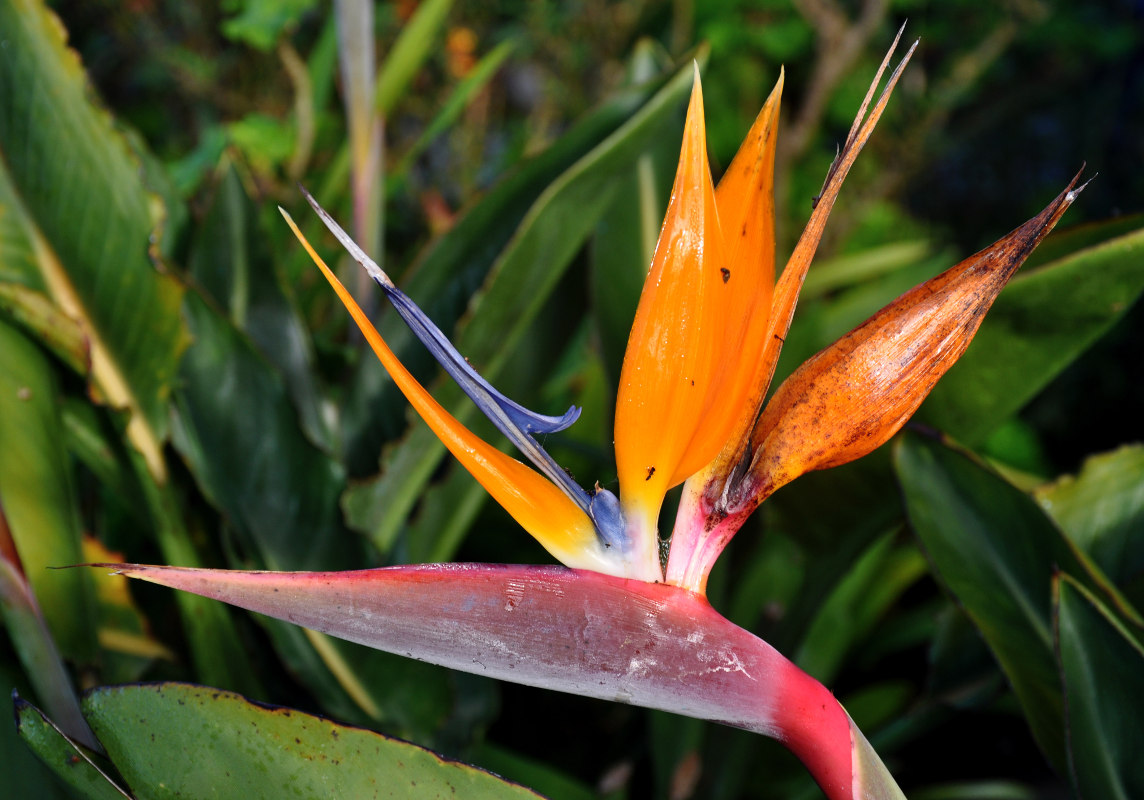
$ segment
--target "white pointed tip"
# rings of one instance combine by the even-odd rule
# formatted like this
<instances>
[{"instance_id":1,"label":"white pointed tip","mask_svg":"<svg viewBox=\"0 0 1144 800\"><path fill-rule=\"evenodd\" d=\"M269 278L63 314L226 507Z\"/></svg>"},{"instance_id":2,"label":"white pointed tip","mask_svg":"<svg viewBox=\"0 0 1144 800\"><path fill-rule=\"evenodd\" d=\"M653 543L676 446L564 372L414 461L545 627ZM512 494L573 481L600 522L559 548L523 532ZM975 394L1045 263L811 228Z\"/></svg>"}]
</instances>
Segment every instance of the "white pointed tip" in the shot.
<instances>
[{"instance_id":1,"label":"white pointed tip","mask_svg":"<svg viewBox=\"0 0 1144 800\"><path fill-rule=\"evenodd\" d=\"M1069 192L1066 196L1066 202L1071 204L1076 198L1100 173L1096 173L1082 184Z\"/></svg>"},{"instance_id":2,"label":"white pointed tip","mask_svg":"<svg viewBox=\"0 0 1144 800\"><path fill-rule=\"evenodd\" d=\"M299 184L299 189L303 194L308 202L328 229L356 262L364 268L370 276L385 288L393 288L394 284L385 272L357 244L342 228L320 205L317 201L305 188Z\"/></svg>"}]
</instances>

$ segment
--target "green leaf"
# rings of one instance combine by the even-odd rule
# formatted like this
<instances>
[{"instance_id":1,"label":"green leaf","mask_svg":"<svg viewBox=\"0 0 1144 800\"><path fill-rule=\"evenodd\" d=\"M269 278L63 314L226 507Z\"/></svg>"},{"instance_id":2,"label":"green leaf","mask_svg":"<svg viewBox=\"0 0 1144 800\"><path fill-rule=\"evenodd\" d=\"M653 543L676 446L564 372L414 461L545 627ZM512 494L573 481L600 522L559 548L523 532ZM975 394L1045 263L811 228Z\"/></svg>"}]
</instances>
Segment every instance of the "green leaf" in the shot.
<instances>
[{"instance_id":1,"label":"green leaf","mask_svg":"<svg viewBox=\"0 0 1144 800\"><path fill-rule=\"evenodd\" d=\"M611 135L568 169L539 196L494 264L481 292L471 300L472 316L454 343L493 384L514 345L519 340L562 274L597 223L617 185L614 170L632 162L648 146L666 118L677 112L690 89L691 67L677 72L671 81ZM388 549L445 450L427 427L417 426L390 457L380 481L352 489L345 500L352 525L366 530L381 550ZM476 415L474 408L454 385L444 386L437 397L462 423Z\"/></svg>"},{"instance_id":2,"label":"green leaf","mask_svg":"<svg viewBox=\"0 0 1144 800\"><path fill-rule=\"evenodd\" d=\"M103 759L65 736L43 713L14 693L16 729L23 741L56 776L80 796L92 800L121 800L129 795L117 786L108 773L107 765ZM52 790L41 782L26 785L26 791L20 790L21 782L28 777L24 769L18 770L4 770L6 790L14 791L13 797L74 796L70 793L48 793ZM18 782L14 786L9 781L14 779Z\"/></svg>"},{"instance_id":3,"label":"green leaf","mask_svg":"<svg viewBox=\"0 0 1144 800\"><path fill-rule=\"evenodd\" d=\"M64 447L57 386L50 364L38 348L16 330L0 321L0 518L5 518L27 577L55 639L67 657L92 664L96 651L94 605L94 593L89 576L77 574L83 570L50 571L48 567L82 563L81 526L72 483L71 465Z\"/></svg>"},{"instance_id":4,"label":"green leaf","mask_svg":"<svg viewBox=\"0 0 1144 800\"><path fill-rule=\"evenodd\" d=\"M496 74L501 65L511 54L516 44L510 40L502 43L480 59L453 91L419 137L404 155L393 174L400 175L406 173L413 162L437 137L454 124L471 101L487 84Z\"/></svg>"},{"instance_id":5,"label":"green leaf","mask_svg":"<svg viewBox=\"0 0 1144 800\"><path fill-rule=\"evenodd\" d=\"M374 102L375 108L384 117L388 117L405 94L409 85L434 50L440 31L453 4L453 0L426 0L418 5L416 10L388 51L377 78Z\"/></svg>"},{"instance_id":6,"label":"green leaf","mask_svg":"<svg viewBox=\"0 0 1144 800\"><path fill-rule=\"evenodd\" d=\"M36 600L18 564L4 556L0 561L0 618L8 632L17 656L37 695L70 735L94 747L94 737L84 721L72 683ZM12 545L0 517L0 550L6 557L11 551Z\"/></svg>"},{"instance_id":7,"label":"green leaf","mask_svg":"<svg viewBox=\"0 0 1144 800\"><path fill-rule=\"evenodd\" d=\"M423 494L419 512L409 521L408 552L402 559L412 563L429 563L449 561L456 552L466 534L487 500L489 494L460 465L453 465L443 480L428 486Z\"/></svg>"},{"instance_id":8,"label":"green leaf","mask_svg":"<svg viewBox=\"0 0 1144 800\"><path fill-rule=\"evenodd\" d=\"M256 696L263 696L263 691L249 654L227 609L216 603L211 603L197 597L180 595L176 599L188 643L189 655L198 679L235 688ZM199 566L201 560L191 541L180 499L171 483L160 484L150 480L145 471L136 465L135 473L139 478L140 496L133 499L145 508L163 559L167 563Z\"/></svg>"},{"instance_id":9,"label":"green leaf","mask_svg":"<svg viewBox=\"0 0 1144 800\"><path fill-rule=\"evenodd\" d=\"M779 625L766 633L769 642L791 653L799 646L819 609L838 583L843 580L872 542L901 521L901 506L895 495L888 448L883 448L863 459L834 469L813 472L803 476L778 492L764 506L769 527L785 533L797 542L802 557L791 568L792 572L802 572L795 595L783 603ZM716 571L732 567L720 565L726 558L716 564ZM750 599L744 596L735 606ZM790 572L783 579L790 580Z\"/></svg>"},{"instance_id":10,"label":"green leaf","mask_svg":"<svg viewBox=\"0 0 1144 800\"><path fill-rule=\"evenodd\" d=\"M373 99L373 108L384 119L391 115L408 90L410 84L433 52L454 0L427 0L421 2L388 51L377 75ZM329 166L324 172L318 195L326 207L346 183L351 159L349 137L333 158Z\"/></svg>"},{"instance_id":11,"label":"green leaf","mask_svg":"<svg viewBox=\"0 0 1144 800\"><path fill-rule=\"evenodd\" d=\"M1027 260L1024 269L1030 270L1036 267L1063 259L1087 248L1096 246L1121 236L1136 232L1144 228L1144 214L1136 213L1116 217L1106 220L1073 226L1057 230L1041 244Z\"/></svg>"},{"instance_id":12,"label":"green leaf","mask_svg":"<svg viewBox=\"0 0 1144 800\"><path fill-rule=\"evenodd\" d=\"M1045 510L1077 546L1084 550L1119 586L1144 572L1144 536L1139 535L1144 528L1144 445L1127 445L1117 450L1088 458L1077 476L1067 476L1036 491L1035 496Z\"/></svg>"},{"instance_id":13,"label":"green leaf","mask_svg":"<svg viewBox=\"0 0 1144 800\"><path fill-rule=\"evenodd\" d=\"M25 272L7 278L34 289L45 289L65 312L81 323L92 342L92 380L110 404L130 410L129 439L146 457L149 469L157 476L165 474L160 450L167 426L166 398L185 336L178 310L182 290L172 278L156 269L150 257L163 211L139 181L140 164L123 136L114 130L106 113L92 104L89 85L76 55L65 47L62 27L53 15L32 0L19 0L0 6L0 26L7 46L0 50L0 154L12 189L0 193L5 211L21 218L36 259L23 264Z\"/></svg>"},{"instance_id":14,"label":"green leaf","mask_svg":"<svg viewBox=\"0 0 1144 800\"><path fill-rule=\"evenodd\" d=\"M29 323L28 313L42 314L45 327L52 316L67 312L68 325L77 325L83 338L84 364L92 363L96 392L133 408L134 401L103 340L98 336L56 259L33 224L0 161L0 230L5 236L0 271L13 282L6 284L6 295L18 303L17 317ZM155 430L135 410L125 436L136 448L123 460L135 474L129 491L118 496L151 516L151 528L167 562L197 565L199 557L191 545L169 482ZM255 684L226 610L195 597L179 598L195 659L203 678L253 691ZM164 309L136 307L134 297L147 298L149 293L108 293L107 297L121 297L130 315L115 307L118 319L138 318L142 327L124 344L123 354L147 351L148 326L162 325L150 315ZM96 472L120 490L128 487L118 459L89 436L80 441L80 454L90 464L99 462ZM53 602L46 604L53 616L71 613L69 624L83 627L92 604L83 602L73 613ZM52 563L78 563L78 521L72 547L53 547ZM1 469L13 469L26 481L25 464L14 448L0 453ZM71 488L51 500L52 514L59 515L75 508ZM120 281L139 283L129 268L120 276L115 263L106 263L106 283L110 286ZM59 350L58 331L46 331L45 345ZM38 293L50 289L58 306L48 306ZM74 579L67 575L50 577L59 587L74 583ZM45 446L29 464L50 457L51 449ZM181 318L173 310L169 318L183 336ZM34 332L43 329L39 321L25 325ZM83 434L97 427L89 424L85 432L72 425L71 432ZM165 398L161 398L163 429L166 425ZM36 582L50 578L37 568ZM62 345L74 357L80 357L71 346ZM38 495L21 493L24 500L32 500ZM94 625L88 625L86 635L94 634ZM45 391L38 391L32 396L45 397ZM32 254L33 258L20 258L21 253ZM57 538L50 536L42 541L54 542Z\"/></svg>"},{"instance_id":15,"label":"green leaf","mask_svg":"<svg viewBox=\"0 0 1144 800\"><path fill-rule=\"evenodd\" d=\"M341 526L337 500L345 479L340 467L303 436L281 379L245 338L194 294L187 294L185 312L195 340L182 361L182 384L175 398L179 412L176 442L209 500L226 515L262 568L284 570L345 568L363 563L362 550Z\"/></svg>"},{"instance_id":16,"label":"green leaf","mask_svg":"<svg viewBox=\"0 0 1144 800\"><path fill-rule=\"evenodd\" d=\"M80 795L66 787L29 747L21 737L17 727L19 723L11 724L6 713L4 724L0 726L0 775L5 776L5 791L15 798L35 798L39 800L70 800ZM20 687L12 692L13 696L25 688L23 677L15 666L0 659L0 686L7 688L14 686Z\"/></svg>"},{"instance_id":17,"label":"green leaf","mask_svg":"<svg viewBox=\"0 0 1144 800\"><path fill-rule=\"evenodd\" d=\"M61 311L46 295L16 283L0 283L0 311L26 331L78 374L85 376L90 368L90 353L87 340L82 329L76 322Z\"/></svg>"},{"instance_id":18,"label":"green leaf","mask_svg":"<svg viewBox=\"0 0 1144 800\"><path fill-rule=\"evenodd\" d=\"M1065 538L1031 498L964 453L910 432L901 438L894 452L897 473L905 498L909 522L922 543L937 575L956 597L992 649L1015 692L1040 748L1059 769L1065 765L1062 700L1053 651L1051 582L1058 569L1075 576L1093 591L1116 600L1123 613L1126 609L1110 585Z\"/></svg>"},{"instance_id":19,"label":"green leaf","mask_svg":"<svg viewBox=\"0 0 1144 800\"><path fill-rule=\"evenodd\" d=\"M1112 326L1144 292L1144 272L1139 265L1144 253L1144 230L1138 230L1018 275L999 297L966 353L938 384L920 410L918 418L969 444L979 443L1000 423L1020 409Z\"/></svg>"},{"instance_id":20,"label":"green leaf","mask_svg":"<svg viewBox=\"0 0 1144 800\"><path fill-rule=\"evenodd\" d=\"M971 621L960 608L947 604L938 617L929 648L930 673L927 680L927 693L941 702L959 708L979 707L994 700L997 696L1003 680L992 654Z\"/></svg>"},{"instance_id":21,"label":"green leaf","mask_svg":"<svg viewBox=\"0 0 1144 800\"><path fill-rule=\"evenodd\" d=\"M316 0L224 0L223 9L236 15L223 22L221 28L223 35L235 41L243 42L258 50L268 51L274 46L285 29L296 24L299 18L317 4Z\"/></svg>"},{"instance_id":22,"label":"green leaf","mask_svg":"<svg viewBox=\"0 0 1144 800\"><path fill-rule=\"evenodd\" d=\"M232 163L227 158L223 163L212 204L195 235L187 262L189 272L235 327L247 335L260 352L276 369L285 383L306 434L318 445L328 448L332 434L321 413L321 397L316 383L313 349L309 334L278 274L267 244L267 236L260 226L257 210L247 194Z\"/></svg>"},{"instance_id":23,"label":"green leaf","mask_svg":"<svg viewBox=\"0 0 1144 800\"><path fill-rule=\"evenodd\" d=\"M85 712L113 761L136 795L142 798L209 797L221 800L248 800L288 786L291 795L306 798L352 797L431 798L535 798L539 795L472 767L446 760L422 748L363 729L354 728L289 709L256 705L233 693L202 687L171 683L96 689L85 697Z\"/></svg>"},{"instance_id":24,"label":"green leaf","mask_svg":"<svg viewBox=\"0 0 1144 800\"><path fill-rule=\"evenodd\" d=\"M296 136L292 122L256 112L252 112L226 126L226 130L229 140L242 155L259 173L272 173L294 153Z\"/></svg>"},{"instance_id":25,"label":"green leaf","mask_svg":"<svg viewBox=\"0 0 1144 800\"><path fill-rule=\"evenodd\" d=\"M842 288L866 284L896 270L906 268L924 261L931 255L931 244L924 240L908 240L870 248L860 252L816 261L808 273L800 295L800 301L819 297Z\"/></svg>"},{"instance_id":26,"label":"green leaf","mask_svg":"<svg viewBox=\"0 0 1144 800\"><path fill-rule=\"evenodd\" d=\"M866 636L891 605L927 571L923 556L912 547L894 547L892 535L886 535L877 540L855 561L849 573L836 584L814 618L794 659L800 667L826 685L833 684L851 649Z\"/></svg>"},{"instance_id":27,"label":"green leaf","mask_svg":"<svg viewBox=\"0 0 1144 800\"><path fill-rule=\"evenodd\" d=\"M1122 800L1144 796L1144 761L1140 757L1139 747L1144 738L1144 719L1136 710L1144 693L1144 654L1139 631L1130 633L1094 595L1068 575L1061 575L1056 583L1057 595L1055 631L1064 686L1070 769L1078 796L1082 798Z\"/></svg>"}]
</instances>

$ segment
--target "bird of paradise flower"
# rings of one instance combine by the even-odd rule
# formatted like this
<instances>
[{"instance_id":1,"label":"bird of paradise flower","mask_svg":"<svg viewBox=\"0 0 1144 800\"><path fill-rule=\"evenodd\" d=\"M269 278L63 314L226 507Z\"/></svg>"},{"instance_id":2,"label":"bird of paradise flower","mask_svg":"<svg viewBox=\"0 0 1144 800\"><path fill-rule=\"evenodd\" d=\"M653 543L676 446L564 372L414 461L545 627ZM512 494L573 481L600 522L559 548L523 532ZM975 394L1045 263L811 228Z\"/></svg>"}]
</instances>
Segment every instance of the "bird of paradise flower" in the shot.
<instances>
[{"instance_id":1,"label":"bird of paradise flower","mask_svg":"<svg viewBox=\"0 0 1144 800\"><path fill-rule=\"evenodd\" d=\"M674 188L627 346L616 405L615 442L620 495L599 487L587 492L556 464L534 437L568 428L579 415L575 408L558 417L533 413L503 396L478 375L441 332L308 194L306 198L335 237L370 274L400 315L474 402L532 463L531 468L482 441L443 409L401 364L352 298L283 210L286 220L339 296L403 394L459 461L565 567L473 564L414 565L339 573L273 573L112 564L121 574L204 595L393 653L520 683L631 703L737 726L777 738L798 756L830 799L902 797L889 772L832 694L766 643L720 616L705 599L706 578L722 550L752 511L774 491L808 471L836 466L865 455L892 437L966 348L1001 288L1077 197L1076 178L1043 212L988 248L908 292L801 366L763 405L807 269L841 185L881 115L916 42L874 98L894 49L887 54L829 174L807 225L777 283L774 278L773 169L782 75L718 187L711 180L706 153L701 87L697 70ZM661 562L657 522L666 491L682 482L684 487L665 563Z\"/></svg>"}]
</instances>

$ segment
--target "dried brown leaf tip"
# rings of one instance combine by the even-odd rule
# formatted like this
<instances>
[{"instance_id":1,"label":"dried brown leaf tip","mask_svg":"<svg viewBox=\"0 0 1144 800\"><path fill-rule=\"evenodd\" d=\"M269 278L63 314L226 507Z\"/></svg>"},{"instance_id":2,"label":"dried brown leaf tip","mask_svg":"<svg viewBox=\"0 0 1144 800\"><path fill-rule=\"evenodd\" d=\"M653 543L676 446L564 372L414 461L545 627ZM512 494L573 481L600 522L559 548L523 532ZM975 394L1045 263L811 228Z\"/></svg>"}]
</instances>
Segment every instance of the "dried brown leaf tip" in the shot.
<instances>
[{"instance_id":1,"label":"dried brown leaf tip","mask_svg":"<svg viewBox=\"0 0 1144 800\"><path fill-rule=\"evenodd\" d=\"M904 425L941 377L966 350L994 300L1033 249L1048 234L1081 190L1079 174L1042 212L1000 240L898 298L855 329L807 361L782 384L760 418L752 437L752 465L739 497L755 505L778 488L806 472L837 466L864 456L888 440Z\"/></svg>"}]
</instances>

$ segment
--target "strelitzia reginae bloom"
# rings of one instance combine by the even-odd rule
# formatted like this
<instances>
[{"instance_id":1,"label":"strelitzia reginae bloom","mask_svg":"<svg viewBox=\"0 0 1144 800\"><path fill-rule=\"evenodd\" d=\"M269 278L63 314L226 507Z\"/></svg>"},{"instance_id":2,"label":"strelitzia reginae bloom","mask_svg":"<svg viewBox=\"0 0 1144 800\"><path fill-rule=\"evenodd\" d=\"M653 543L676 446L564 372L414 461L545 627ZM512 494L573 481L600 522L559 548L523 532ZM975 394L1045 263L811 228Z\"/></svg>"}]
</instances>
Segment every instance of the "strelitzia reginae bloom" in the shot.
<instances>
[{"instance_id":1,"label":"strelitzia reginae bloom","mask_svg":"<svg viewBox=\"0 0 1144 800\"><path fill-rule=\"evenodd\" d=\"M1075 180L1042 213L988 248L907 293L800 367L763 405L800 288L842 181L875 127L913 47L874 98L891 56L887 54L788 264L775 282L772 181L782 76L721 182L713 185L706 153L701 89L697 69L674 187L628 343L616 405L615 444L619 491L582 489L552 460L535 437L564 429L577 420L575 407L559 417L536 414L507 399L481 378L425 315L307 194L317 214L452 377L533 466L527 466L479 439L442 408L400 363L361 310L283 210L286 219L347 308L376 354L417 412L489 493L565 567L460 564L407 566L343 573L271 573L115 565L123 574L198 593L387 651L503 679L661 709L758 731L781 741L801 759L830 799L901 797L900 789L832 694L761 640L720 616L704 598L707 576L724 546L754 509L777 489L808 471L836 466L870 453L899 430L939 378L962 355L998 292L1076 197ZM660 559L658 520L666 491L682 483L684 487L665 566Z\"/></svg>"}]
</instances>

